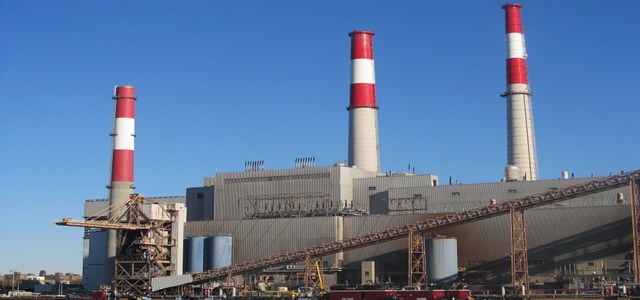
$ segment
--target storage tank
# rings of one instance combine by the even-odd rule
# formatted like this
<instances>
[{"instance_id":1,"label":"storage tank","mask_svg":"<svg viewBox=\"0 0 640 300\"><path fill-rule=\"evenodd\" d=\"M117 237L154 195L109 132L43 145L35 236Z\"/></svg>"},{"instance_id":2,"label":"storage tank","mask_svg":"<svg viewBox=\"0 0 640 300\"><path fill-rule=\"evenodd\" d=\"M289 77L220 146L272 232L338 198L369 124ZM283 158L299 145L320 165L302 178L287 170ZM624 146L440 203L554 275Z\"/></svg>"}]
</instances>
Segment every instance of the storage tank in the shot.
<instances>
[{"instance_id":1,"label":"storage tank","mask_svg":"<svg viewBox=\"0 0 640 300\"><path fill-rule=\"evenodd\" d=\"M426 241L426 245L428 258L427 261L427 268L429 276L429 282L436 284L447 284L457 280L458 274L457 240L456 238L433 238Z\"/></svg>"},{"instance_id":2,"label":"storage tank","mask_svg":"<svg viewBox=\"0 0 640 300\"><path fill-rule=\"evenodd\" d=\"M518 167L513 165L506 165L504 171L504 176L506 181L516 181L520 180L520 172Z\"/></svg>"},{"instance_id":3,"label":"storage tank","mask_svg":"<svg viewBox=\"0 0 640 300\"><path fill-rule=\"evenodd\" d=\"M232 236L228 235L216 235L208 238L208 264L207 269L216 269L226 267L232 265L233 247L233 240Z\"/></svg>"},{"instance_id":4,"label":"storage tank","mask_svg":"<svg viewBox=\"0 0 640 300\"><path fill-rule=\"evenodd\" d=\"M204 249L206 237L202 236L195 236L193 237L189 237L188 248L189 246L188 268L188 272L204 272Z\"/></svg>"}]
</instances>

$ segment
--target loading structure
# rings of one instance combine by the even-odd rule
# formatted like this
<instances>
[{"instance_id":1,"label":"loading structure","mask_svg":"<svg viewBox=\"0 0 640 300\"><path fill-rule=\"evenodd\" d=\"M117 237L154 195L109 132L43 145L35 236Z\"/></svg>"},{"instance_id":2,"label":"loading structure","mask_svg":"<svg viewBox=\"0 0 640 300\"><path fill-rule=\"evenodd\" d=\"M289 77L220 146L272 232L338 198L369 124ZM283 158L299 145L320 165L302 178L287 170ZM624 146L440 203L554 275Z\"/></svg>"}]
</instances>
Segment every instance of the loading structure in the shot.
<instances>
[{"instance_id":1,"label":"loading structure","mask_svg":"<svg viewBox=\"0 0 640 300\"><path fill-rule=\"evenodd\" d=\"M184 223L186 219L186 211L184 205L179 203L169 204L162 204L146 200L142 194L131 194L129 201L117 206L109 206L106 211L99 212L94 216L88 217L83 221L66 218L55 222L56 225L115 230L117 242L113 282L113 288L117 295L148 295L151 291L151 278L182 274L182 247ZM113 215L113 211L122 212L107 219L101 216Z\"/></svg>"},{"instance_id":2,"label":"loading structure","mask_svg":"<svg viewBox=\"0 0 640 300\"><path fill-rule=\"evenodd\" d=\"M640 180L640 169L632 172L602 178L584 183L513 199L493 204L428 219L415 223L388 228L384 230L307 248L296 250L241 263L201 273L194 273L188 282L184 282L180 285L191 285L204 283L235 275L243 274L268 268L327 255L406 237L412 234L428 232L495 217L572 199L602 192L627 185L637 186ZM634 247L640 248L640 232L637 228L640 222L634 222ZM177 285L152 284L154 291L177 287ZM632 203L637 203L637 187L631 198ZM633 257L637 265L637 250ZM636 209L633 216L639 216ZM526 260L521 262L526 264Z\"/></svg>"}]
</instances>

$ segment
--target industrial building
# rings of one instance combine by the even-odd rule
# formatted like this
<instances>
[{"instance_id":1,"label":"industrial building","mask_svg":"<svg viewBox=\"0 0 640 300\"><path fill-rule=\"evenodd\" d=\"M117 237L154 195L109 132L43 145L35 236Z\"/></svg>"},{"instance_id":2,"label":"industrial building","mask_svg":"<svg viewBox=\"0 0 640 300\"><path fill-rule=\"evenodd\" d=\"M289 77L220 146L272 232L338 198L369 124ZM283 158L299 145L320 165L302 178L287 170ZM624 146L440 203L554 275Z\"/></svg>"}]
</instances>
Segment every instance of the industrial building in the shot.
<instances>
[{"instance_id":1,"label":"industrial building","mask_svg":"<svg viewBox=\"0 0 640 300\"><path fill-rule=\"evenodd\" d=\"M232 238L231 261L237 263L361 235L391 227L415 222L430 217L490 204L492 200L501 201L589 181L592 178L506 182L434 186L434 175L387 175L379 177L357 178L364 171L343 166L222 173L204 179L209 185L187 189L187 197L160 198L156 200L187 203L187 222L184 229L186 238L228 236ZM632 241L628 187L614 190L526 211L530 268L531 275L543 282L548 282L563 274L579 273L580 265L598 264L607 266L591 272L583 272L586 287L595 278L601 278L607 269L617 277L630 276ZM472 283L496 283L509 281L510 228L508 215L463 225L434 233L438 236L456 237L458 266ZM401 239L321 258L326 267L336 274L335 282L360 282L360 261L376 261L377 281L405 282L407 274L408 240ZM90 276L101 276L104 265L92 263L100 260L100 248L104 246L105 233L88 232L85 242L88 258L83 265L85 285L100 284ZM318 210L326 214L304 217L285 217L293 210L305 210L310 213L324 205L337 210ZM106 200L85 202L86 215L108 205ZM254 209L279 213L284 217L256 218ZM185 263L186 271L200 272L207 269ZM282 273L303 269L303 265L282 267ZM355 215L347 213L361 210L366 213ZM210 254L200 251L200 260Z\"/></svg>"},{"instance_id":2,"label":"industrial building","mask_svg":"<svg viewBox=\"0 0 640 300\"><path fill-rule=\"evenodd\" d=\"M507 92L503 94L507 102L507 164L503 181L480 184L441 184L438 175L405 173L380 173L380 168L373 46L373 31L351 31L351 94L349 108L349 162L317 167L313 157L296 158L290 169L267 170L262 161L246 162L244 171L223 173L204 178L202 187L186 188L186 196L151 198L159 203L182 203L186 204L185 245L183 268L176 263L170 275L204 271L357 236L446 214L492 204L528 195L588 182L595 178L570 178L565 172L561 179L539 180L531 102L526 67L526 56L519 4L506 4L507 48ZM526 211L526 221L529 270L532 284L559 283L585 289L605 280L632 280L632 232L629 187L619 187L608 191ZM442 238L456 238L442 243L449 254L428 262L445 261L447 274L431 273L431 280L449 282L462 275L469 284L493 284L510 282L510 220L508 216L499 216L434 232L427 232L432 243ZM327 255L321 259L331 283L392 281L407 285L409 244L406 238ZM85 231L83 277L86 289L95 289L112 281L115 238L107 229ZM121 140L122 135L134 136L133 121L116 121L116 129L125 128L124 133L116 133L114 144L114 171L122 155L115 152L125 148L131 169L113 180L111 199L90 200L85 203L85 219L94 219L109 206L123 201L114 199L131 193L133 178L133 140ZM303 263L265 270L291 280L304 267ZM136 99L131 87L120 88L116 93ZM121 114L133 118L133 107ZM362 272L361 266L367 266L372 272Z\"/></svg>"}]
</instances>

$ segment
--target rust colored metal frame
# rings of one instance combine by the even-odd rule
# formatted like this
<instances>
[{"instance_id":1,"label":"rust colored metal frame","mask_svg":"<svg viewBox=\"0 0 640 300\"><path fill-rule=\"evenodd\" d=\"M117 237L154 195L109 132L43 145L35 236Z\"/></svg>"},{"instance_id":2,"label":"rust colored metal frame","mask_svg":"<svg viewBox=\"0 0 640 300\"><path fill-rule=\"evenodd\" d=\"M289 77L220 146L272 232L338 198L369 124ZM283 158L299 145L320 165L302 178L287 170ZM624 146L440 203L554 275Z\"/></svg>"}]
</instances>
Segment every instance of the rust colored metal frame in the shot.
<instances>
[{"instance_id":1,"label":"rust colored metal frame","mask_svg":"<svg viewBox=\"0 0 640 300\"><path fill-rule=\"evenodd\" d=\"M223 277L230 273L235 274L247 273L265 268L276 266L298 261L304 261L308 256L315 257L324 256L361 247L405 237L412 231L426 231L450 227L485 219L507 214L513 209L517 211L541 206L597 193L627 185L632 181L640 179L640 169L632 172L598 179L577 185L562 188L505 201L494 205L490 205L424 220L416 223L388 228L383 230L307 248L295 250L279 254L237 264L227 267L194 274L192 284L203 283Z\"/></svg>"},{"instance_id":2,"label":"rust colored metal frame","mask_svg":"<svg viewBox=\"0 0 640 300\"><path fill-rule=\"evenodd\" d=\"M418 213L428 213L428 203L427 198L417 195L413 197L401 198L392 198L386 201L386 208L388 214L400 214L409 213L413 214Z\"/></svg>"},{"instance_id":3,"label":"rust colored metal frame","mask_svg":"<svg viewBox=\"0 0 640 300\"><path fill-rule=\"evenodd\" d=\"M171 263L171 247L176 246L170 242L172 223L165 223L164 226L158 226L152 230L124 230L118 231L118 247L119 251L116 258L114 281L117 293L128 295L135 295L148 294L151 290L151 278L166 276L174 269Z\"/></svg>"},{"instance_id":4,"label":"rust colored metal frame","mask_svg":"<svg viewBox=\"0 0 640 300\"><path fill-rule=\"evenodd\" d=\"M630 181L631 204L632 228L633 250L634 280L636 283L640 281L640 213L639 209L640 203L638 202L640 197L638 197L639 189L638 185L640 181Z\"/></svg>"},{"instance_id":5,"label":"rust colored metal frame","mask_svg":"<svg viewBox=\"0 0 640 300\"><path fill-rule=\"evenodd\" d=\"M409 264L408 285L420 287L422 289L426 288L427 284L426 257L425 237L423 232L417 232L411 231L408 238L409 244Z\"/></svg>"},{"instance_id":6,"label":"rust colored metal frame","mask_svg":"<svg viewBox=\"0 0 640 300\"><path fill-rule=\"evenodd\" d=\"M322 273L321 273L323 269L322 262L321 258L315 258L308 257L305 261L304 287L311 288L315 290L319 290L324 288L322 283Z\"/></svg>"},{"instance_id":7,"label":"rust colored metal frame","mask_svg":"<svg viewBox=\"0 0 640 300\"><path fill-rule=\"evenodd\" d=\"M173 228L173 222L165 220L151 220L142 212L142 195L132 194L127 210L117 222L126 222L133 228L145 228L134 230L118 230L118 251L115 262L115 274L114 278L115 290L119 293L125 295L141 295L148 294L151 290L151 278L169 275L174 268L171 264L171 247L175 246L171 240L171 232Z\"/></svg>"},{"instance_id":8,"label":"rust colored metal frame","mask_svg":"<svg viewBox=\"0 0 640 300\"><path fill-rule=\"evenodd\" d=\"M159 226L162 227L164 222L147 222L148 219L141 210L141 205L143 202L144 196L140 194L131 194L129 200L124 205L126 208L123 213L108 220L104 220L97 216L92 216L83 221L74 220L70 218L64 218L60 221L55 221L55 225L91 228L109 229L120 230L150 230L155 229ZM106 208L110 211L116 210L112 207Z\"/></svg>"},{"instance_id":9,"label":"rust colored metal frame","mask_svg":"<svg viewBox=\"0 0 640 300\"><path fill-rule=\"evenodd\" d=\"M115 262L114 284L116 293L123 295L141 295L148 294L151 290L151 278L169 275L175 268L171 264L171 249L176 246L171 239L171 233L174 223L170 220L152 220L144 214L142 207L144 196L140 194L131 194L129 201L125 204L126 208L122 214L110 220L96 220L98 217L91 217L85 221L75 221L69 218L56 222L57 225L85 227L85 235L89 228L117 229L117 252Z\"/></svg>"},{"instance_id":10,"label":"rust colored metal frame","mask_svg":"<svg viewBox=\"0 0 640 300\"><path fill-rule=\"evenodd\" d=\"M525 292L529 292L529 279L528 264L527 247L524 211L516 211L515 209L511 209L510 213L511 241L511 263L512 285L521 285L525 287Z\"/></svg>"},{"instance_id":11,"label":"rust colored metal frame","mask_svg":"<svg viewBox=\"0 0 640 300\"><path fill-rule=\"evenodd\" d=\"M246 217L250 219L281 218L290 217L321 216L330 216L333 208L333 204L330 200L330 195L325 193L300 193L296 194L263 195L257 196L249 196L238 199L238 204L246 203ZM335 210L341 205L336 204Z\"/></svg>"}]
</instances>

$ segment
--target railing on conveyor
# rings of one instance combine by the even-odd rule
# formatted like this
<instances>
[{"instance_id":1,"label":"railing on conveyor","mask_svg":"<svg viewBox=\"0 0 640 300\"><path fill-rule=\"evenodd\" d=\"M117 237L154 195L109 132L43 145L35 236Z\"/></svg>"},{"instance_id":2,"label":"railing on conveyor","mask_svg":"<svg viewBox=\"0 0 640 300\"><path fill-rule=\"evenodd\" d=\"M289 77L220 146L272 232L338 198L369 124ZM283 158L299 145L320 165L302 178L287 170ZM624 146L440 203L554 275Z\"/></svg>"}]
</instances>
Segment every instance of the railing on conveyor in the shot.
<instances>
[{"instance_id":1,"label":"railing on conveyor","mask_svg":"<svg viewBox=\"0 0 640 300\"><path fill-rule=\"evenodd\" d=\"M597 193L627 185L632 181L640 180L640 169L632 172L603 178L580 184L509 200L495 204L428 219L416 223L393 227L383 230L342 240L262 258L233 265L228 267L192 274L193 280L190 284L202 283L232 275L239 274L304 260L308 258L324 256L340 252L404 237L412 231L420 232L444 228L507 214L514 208L517 211L528 209Z\"/></svg>"}]
</instances>

